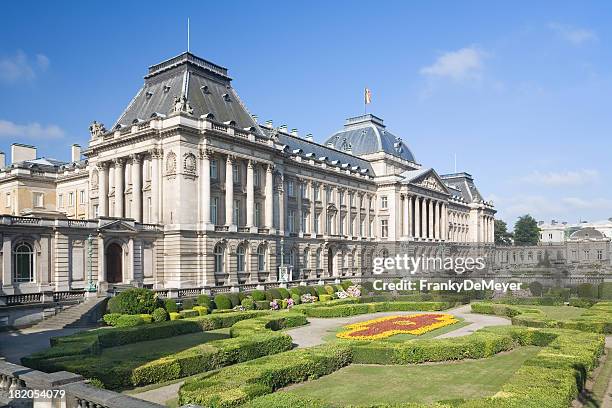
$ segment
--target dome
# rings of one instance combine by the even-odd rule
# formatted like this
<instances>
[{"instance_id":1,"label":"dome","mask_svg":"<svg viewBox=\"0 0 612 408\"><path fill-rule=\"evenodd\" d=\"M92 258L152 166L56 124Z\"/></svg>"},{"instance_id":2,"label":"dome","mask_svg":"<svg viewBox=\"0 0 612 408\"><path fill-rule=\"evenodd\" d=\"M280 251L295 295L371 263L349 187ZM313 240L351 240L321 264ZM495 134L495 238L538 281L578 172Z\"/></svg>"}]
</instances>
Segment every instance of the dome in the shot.
<instances>
[{"instance_id":1,"label":"dome","mask_svg":"<svg viewBox=\"0 0 612 408\"><path fill-rule=\"evenodd\" d=\"M367 114L347 119L343 129L332 135L324 144L338 150L348 152L358 156L382 152L392 155L411 162L416 162L414 155L404 141L399 137L386 130L383 120L371 114Z\"/></svg>"},{"instance_id":2,"label":"dome","mask_svg":"<svg viewBox=\"0 0 612 408\"><path fill-rule=\"evenodd\" d=\"M605 238L605 235L601 232L591 227L587 227L580 229L575 232L571 234L570 239L575 240L593 239L597 240Z\"/></svg>"}]
</instances>

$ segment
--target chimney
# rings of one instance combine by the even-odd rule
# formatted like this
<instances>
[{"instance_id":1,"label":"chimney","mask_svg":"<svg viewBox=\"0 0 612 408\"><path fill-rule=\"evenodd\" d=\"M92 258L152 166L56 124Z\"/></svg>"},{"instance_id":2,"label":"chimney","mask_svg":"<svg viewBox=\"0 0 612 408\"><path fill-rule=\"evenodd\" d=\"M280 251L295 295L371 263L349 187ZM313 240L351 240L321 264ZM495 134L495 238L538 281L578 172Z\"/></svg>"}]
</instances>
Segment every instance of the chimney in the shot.
<instances>
[{"instance_id":1,"label":"chimney","mask_svg":"<svg viewBox=\"0 0 612 408\"><path fill-rule=\"evenodd\" d=\"M73 144L71 147L71 160L72 162L76 162L81 160L81 146L77 144Z\"/></svg>"},{"instance_id":2,"label":"chimney","mask_svg":"<svg viewBox=\"0 0 612 408\"><path fill-rule=\"evenodd\" d=\"M0 152L0 169L6 167L6 161L5 154L4 152Z\"/></svg>"},{"instance_id":3,"label":"chimney","mask_svg":"<svg viewBox=\"0 0 612 408\"><path fill-rule=\"evenodd\" d=\"M313 140L313 135L310 133L306 135L305 138L307 140L312 142Z\"/></svg>"},{"instance_id":4,"label":"chimney","mask_svg":"<svg viewBox=\"0 0 612 408\"><path fill-rule=\"evenodd\" d=\"M30 160L35 160L37 155L37 150L34 146L17 143L13 143L11 146L11 157L12 163L16 163L25 161Z\"/></svg>"},{"instance_id":5,"label":"chimney","mask_svg":"<svg viewBox=\"0 0 612 408\"><path fill-rule=\"evenodd\" d=\"M298 130L297 128L293 128L291 131L291 135L295 137L299 137Z\"/></svg>"}]
</instances>

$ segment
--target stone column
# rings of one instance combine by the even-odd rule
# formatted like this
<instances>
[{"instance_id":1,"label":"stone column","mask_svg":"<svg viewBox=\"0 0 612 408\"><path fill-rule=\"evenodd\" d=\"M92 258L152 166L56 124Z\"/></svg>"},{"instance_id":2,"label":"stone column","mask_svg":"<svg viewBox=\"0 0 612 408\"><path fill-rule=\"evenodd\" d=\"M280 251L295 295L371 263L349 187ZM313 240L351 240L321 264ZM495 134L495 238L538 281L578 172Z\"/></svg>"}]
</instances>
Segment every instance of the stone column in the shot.
<instances>
[{"instance_id":1,"label":"stone column","mask_svg":"<svg viewBox=\"0 0 612 408\"><path fill-rule=\"evenodd\" d=\"M439 233L440 221L440 209L439 202L437 201L433 201L433 217L432 215L433 232L432 237L435 239L439 239L440 235Z\"/></svg>"},{"instance_id":2,"label":"stone column","mask_svg":"<svg viewBox=\"0 0 612 408\"><path fill-rule=\"evenodd\" d=\"M410 233L410 196L406 194L404 195L403 206L403 236L405 237L409 237Z\"/></svg>"},{"instance_id":3,"label":"stone column","mask_svg":"<svg viewBox=\"0 0 612 408\"><path fill-rule=\"evenodd\" d=\"M118 158L114 160L115 168L114 174L115 184L115 211L114 216L120 218L124 218L124 182L125 178L124 171L125 160L122 158Z\"/></svg>"},{"instance_id":4,"label":"stone column","mask_svg":"<svg viewBox=\"0 0 612 408\"><path fill-rule=\"evenodd\" d=\"M266 169L265 194L265 227L272 232L273 228L273 202L274 198L273 181L273 171L274 167L272 164L268 164Z\"/></svg>"},{"instance_id":5,"label":"stone column","mask_svg":"<svg viewBox=\"0 0 612 408\"><path fill-rule=\"evenodd\" d=\"M421 226L422 226L420 210L421 210L421 197L417 196L415 198L415 219L414 217L415 223L415 238L421 238Z\"/></svg>"},{"instance_id":6,"label":"stone column","mask_svg":"<svg viewBox=\"0 0 612 408\"><path fill-rule=\"evenodd\" d=\"M448 241L448 220L447 207L446 203L442 203L442 229L441 227L442 234L442 239L446 241L447 239Z\"/></svg>"},{"instance_id":7,"label":"stone column","mask_svg":"<svg viewBox=\"0 0 612 408\"><path fill-rule=\"evenodd\" d=\"M210 201L210 158L213 153L211 150L201 150L200 153L201 160L200 183L200 189L201 199L200 203L202 219L202 223L204 224L204 228L211 224Z\"/></svg>"},{"instance_id":8,"label":"stone column","mask_svg":"<svg viewBox=\"0 0 612 408\"><path fill-rule=\"evenodd\" d=\"M250 159L247 164L246 197L246 226L251 229L254 225L254 162Z\"/></svg>"},{"instance_id":9,"label":"stone column","mask_svg":"<svg viewBox=\"0 0 612 408\"><path fill-rule=\"evenodd\" d=\"M161 149L153 149L151 152L152 161L151 172L151 189L152 211L151 218L150 222L155 224L160 223L161 219L160 212L160 204L159 206L160 198L160 162L162 154Z\"/></svg>"},{"instance_id":10,"label":"stone column","mask_svg":"<svg viewBox=\"0 0 612 408\"><path fill-rule=\"evenodd\" d=\"M131 217L137 222L143 223L142 212L142 154L134 154L131 156L132 160L132 200Z\"/></svg>"},{"instance_id":11,"label":"stone column","mask_svg":"<svg viewBox=\"0 0 612 408\"><path fill-rule=\"evenodd\" d=\"M427 214L427 201L425 197L422 197L421 202L421 236L422 238L426 238L428 237L427 228L427 221L428 223Z\"/></svg>"},{"instance_id":12,"label":"stone column","mask_svg":"<svg viewBox=\"0 0 612 408\"><path fill-rule=\"evenodd\" d=\"M228 155L226 161L225 184L225 225L229 226L234 225L233 212L233 194L234 190L233 177L233 165L235 161L235 157Z\"/></svg>"},{"instance_id":13,"label":"stone column","mask_svg":"<svg viewBox=\"0 0 612 408\"><path fill-rule=\"evenodd\" d=\"M428 228L429 226L428 233L428 238L434 238L434 233L433 229L434 225L434 203L432 199L429 199L428 212Z\"/></svg>"},{"instance_id":14,"label":"stone column","mask_svg":"<svg viewBox=\"0 0 612 408\"><path fill-rule=\"evenodd\" d=\"M342 220L341 213L341 209L340 198L341 190L339 187L335 187L335 198L337 209L335 228L336 228L336 235L340 235Z\"/></svg>"},{"instance_id":15,"label":"stone column","mask_svg":"<svg viewBox=\"0 0 612 408\"><path fill-rule=\"evenodd\" d=\"M408 220L407 218L408 225L407 223L408 229L407 236L412 238L413 234L412 228L413 224L413 217L412 219L413 213L413 197L409 195L407 196L408 202Z\"/></svg>"},{"instance_id":16,"label":"stone column","mask_svg":"<svg viewBox=\"0 0 612 408\"><path fill-rule=\"evenodd\" d=\"M97 164L98 170L99 179L98 186L98 215L104 217L108 216L108 162L100 162Z\"/></svg>"}]
</instances>

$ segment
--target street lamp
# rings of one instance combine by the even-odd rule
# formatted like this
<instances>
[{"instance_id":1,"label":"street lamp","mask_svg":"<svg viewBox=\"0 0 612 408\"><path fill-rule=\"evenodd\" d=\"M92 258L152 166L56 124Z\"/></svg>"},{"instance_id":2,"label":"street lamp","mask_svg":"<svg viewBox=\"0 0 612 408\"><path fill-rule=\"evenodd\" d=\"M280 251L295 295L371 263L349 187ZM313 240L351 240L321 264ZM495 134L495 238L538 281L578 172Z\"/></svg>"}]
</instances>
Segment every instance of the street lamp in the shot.
<instances>
[{"instance_id":1,"label":"street lamp","mask_svg":"<svg viewBox=\"0 0 612 408\"><path fill-rule=\"evenodd\" d=\"M88 292L97 292L97 287L93 280L92 262L93 252L93 237L90 233L87 239L88 247L88 283L85 290Z\"/></svg>"}]
</instances>

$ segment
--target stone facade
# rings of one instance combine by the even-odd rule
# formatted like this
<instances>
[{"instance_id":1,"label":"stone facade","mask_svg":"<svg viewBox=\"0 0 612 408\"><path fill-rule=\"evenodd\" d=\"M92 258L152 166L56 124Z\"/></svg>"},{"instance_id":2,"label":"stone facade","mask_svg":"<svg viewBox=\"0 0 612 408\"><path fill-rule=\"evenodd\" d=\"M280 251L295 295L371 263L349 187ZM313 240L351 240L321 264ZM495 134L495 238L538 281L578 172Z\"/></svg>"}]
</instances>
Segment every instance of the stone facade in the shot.
<instances>
[{"instance_id":1,"label":"stone facade","mask_svg":"<svg viewBox=\"0 0 612 408\"><path fill-rule=\"evenodd\" d=\"M101 291L115 284L132 284L158 288L204 288L276 282L280 265L289 265L293 280L354 277L370 274L372 257L403 252L418 254L443 254L490 253L493 242L494 206L482 198L469 173L441 175L417 162L406 143L387 129L380 118L370 114L348 119L344 127L322 144L271 122L261 124L247 110L232 86L226 69L187 53L150 67L144 85L111 129L95 121L90 128L91 138L81 161L79 149L73 148L73 162L65 163L28 156L0 170L0 211L6 214L0 221L2 240L2 293L7 294L49 290L60 291L85 288L90 273Z\"/></svg>"}]
</instances>

